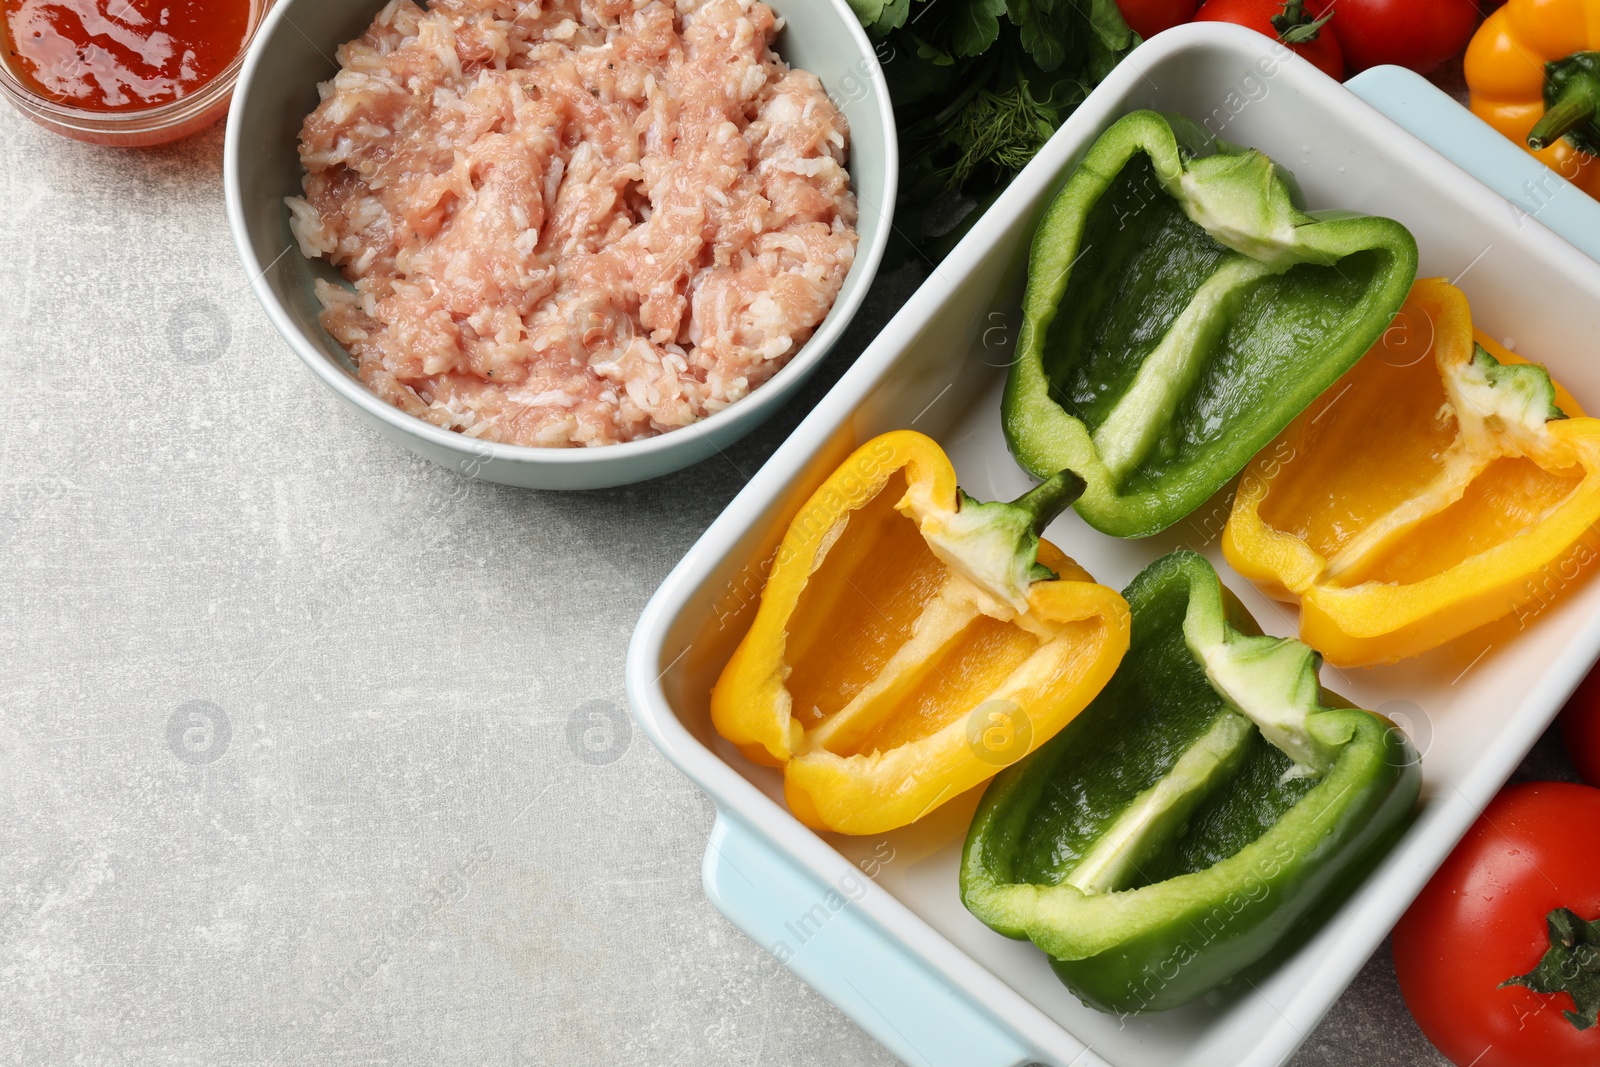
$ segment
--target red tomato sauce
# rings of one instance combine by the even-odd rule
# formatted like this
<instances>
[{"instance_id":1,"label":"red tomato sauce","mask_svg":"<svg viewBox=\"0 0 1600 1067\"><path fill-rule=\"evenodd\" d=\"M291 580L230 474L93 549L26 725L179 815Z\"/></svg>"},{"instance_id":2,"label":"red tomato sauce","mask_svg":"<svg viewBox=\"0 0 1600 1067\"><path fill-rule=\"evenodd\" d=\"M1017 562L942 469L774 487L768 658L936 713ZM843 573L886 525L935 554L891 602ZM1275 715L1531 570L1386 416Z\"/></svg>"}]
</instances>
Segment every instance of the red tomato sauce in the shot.
<instances>
[{"instance_id":1,"label":"red tomato sauce","mask_svg":"<svg viewBox=\"0 0 1600 1067\"><path fill-rule=\"evenodd\" d=\"M135 111L167 104L191 94L220 74L239 55L249 29L251 0L0 0L6 58L19 80L38 96L66 106L101 112Z\"/></svg>"}]
</instances>

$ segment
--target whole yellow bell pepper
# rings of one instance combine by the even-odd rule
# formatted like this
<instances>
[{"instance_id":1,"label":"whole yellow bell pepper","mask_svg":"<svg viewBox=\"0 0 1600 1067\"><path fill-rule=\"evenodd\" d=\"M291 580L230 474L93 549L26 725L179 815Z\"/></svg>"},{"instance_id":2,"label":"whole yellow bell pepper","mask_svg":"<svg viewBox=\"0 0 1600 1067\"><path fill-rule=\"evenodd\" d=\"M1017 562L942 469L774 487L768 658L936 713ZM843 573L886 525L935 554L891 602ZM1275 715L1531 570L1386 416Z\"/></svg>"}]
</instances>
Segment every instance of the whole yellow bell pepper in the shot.
<instances>
[{"instance_id":1,"label":"whole yellow bell pepper","mask_svg":"<svg viewBox=\"0 0 1600 1067\"><path fill-rule=\"evenodd\" d=\"M1592 196L1600 196L1600 129L1594 122L1600 102L1600 0L1511 0L1485 20L1471 40L1463 62L1472 111L1508 138L1524 146L1541 161Z\"/></svg>"},{"instance_id":2,"label":"whole yellow bell pepper","mask_svg":"<svg viewBox=\"0 0 1600 1067\"><path fill-rule=\"evenodd\" d=\"M907 825L1027 755L1072 720L1111 678L1130 641L1127 603L1038 535L1082 490L1083 480L1065 471L1011 503L978 503L958 490L952 465L936 443L915 431L895 431L864 444L814 492L790 524L777 551L754 621L713 688L710 707L715 728L755 762L783 766L786 799L795 816L813 828L868 835Z\"/></svg>"},{"instance_id":3,"label":"whole yellow bell pepper","mask_svg":"<svg viewBox=\"0 0 1600 1067\"><path fill-rule=\"evenodd\" d=\"M1397 660L1424 652L1548 595L1547 570L1575 547L1600 516L1600 419L1588 418L1546 372L1473 330L1466 296L1440 279L1419 279L1392 327L1363 359L1253 460L1240 482L1222 543L1231 566L1271 594L1301 601L1300 637L1337 666L1357 666Z\"/></svg>"}]
</instances>

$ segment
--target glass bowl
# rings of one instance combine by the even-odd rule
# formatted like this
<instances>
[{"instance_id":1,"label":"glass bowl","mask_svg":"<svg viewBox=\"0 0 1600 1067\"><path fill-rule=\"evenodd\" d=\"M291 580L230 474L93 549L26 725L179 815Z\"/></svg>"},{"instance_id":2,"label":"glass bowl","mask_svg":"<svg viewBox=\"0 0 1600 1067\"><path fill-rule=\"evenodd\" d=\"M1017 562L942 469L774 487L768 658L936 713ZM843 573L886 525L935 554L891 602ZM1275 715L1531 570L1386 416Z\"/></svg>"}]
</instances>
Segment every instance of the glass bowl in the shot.
<instances>
[{"instance_id":1,"label":"glass bowl","mask_svg":"<svg viewBox=\"0 0 1600 1067\"><path fill-rule=\"evenodd\" d=\"M225 116L248 49L265 17L277 0L251 0L248 28L238 53L227 67L193 93L165 104L129 111L98 111L61 104L35 92L17 75L16 58L0 37L0 95L19 111L48 130L79 141L119 147L138 147L165 143L200 131Z\"/></svg>"}]
</instances>

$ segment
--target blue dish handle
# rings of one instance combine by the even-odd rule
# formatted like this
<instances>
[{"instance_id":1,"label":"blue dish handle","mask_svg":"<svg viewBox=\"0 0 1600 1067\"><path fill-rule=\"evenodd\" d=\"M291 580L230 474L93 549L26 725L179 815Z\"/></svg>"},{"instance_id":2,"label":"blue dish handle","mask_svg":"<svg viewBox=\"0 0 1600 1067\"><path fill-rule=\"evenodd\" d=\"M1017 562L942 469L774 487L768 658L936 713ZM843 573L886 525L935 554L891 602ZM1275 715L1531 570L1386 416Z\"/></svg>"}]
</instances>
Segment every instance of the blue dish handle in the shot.
<instances>
[{"instance_id":1,"label":"blue dish handle","mask_svg":"<svg viewBox=\"0 0 1600 1067\"><path fill-rule=\"evenodd\" d=\"M1530 218L1536 220L1591 257L1600 261L1600 204L1471 113L1468 109L1415 72L1393 66L1380 66L1363 72L1348 81L1346 86L1385 115L1505 198L1519 226Z\"/></svg>"},{"instance_id":2,"label":"blue dish handle","mask_svg":"<svg viewBox=\"0 0 1600 1067\"><path fill-rule=\"evenodd\" d=\"M737 927L771 955L772 968L786 966L911 1067L1013 1067L1034 1062L1036 1057L1011 1033L900 948L853 904L866 892L880 892L864 874L830 887L797 865L736 816L719 811L703 863L703 883L710 899Z\"/></svg>"}]
</instances>

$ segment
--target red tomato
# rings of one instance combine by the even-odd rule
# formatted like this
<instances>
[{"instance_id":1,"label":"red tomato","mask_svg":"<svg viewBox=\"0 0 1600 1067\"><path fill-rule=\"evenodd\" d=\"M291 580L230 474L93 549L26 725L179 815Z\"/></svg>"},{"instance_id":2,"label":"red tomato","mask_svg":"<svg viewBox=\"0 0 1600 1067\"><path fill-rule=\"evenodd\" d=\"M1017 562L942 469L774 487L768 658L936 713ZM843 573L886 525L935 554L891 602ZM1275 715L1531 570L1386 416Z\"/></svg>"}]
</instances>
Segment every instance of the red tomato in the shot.
<instances>
[{"instance_id":1,"label":"red tomato","mask_svg":"<svg viewBox=\"0 0 1600 1067\"><path fill-rule=\"evenodd\" d=\"M1205 0L1194 17L1194 21L1220 21L1238 24L1277 39L1280 33L1272 24L1271 19L1282 12L1285 4L1280 0ZM1314 40L1289 46L1296 52L1333 78L1342 80L1344 73L1344 61L1340 38L1333 30L1333 22L1337 21L1337 17L1322 26ZM1346 1L1338 0L1341 5Z\"/></svg>"},{"instance_id":2,"label":"red tomato","mask_svg":"<svg viewBox=\"0 0 1600 1067\"><path fill-rule=\"evenodd\" d=\"M1545 917L1551 910L1565 906L1587 921L1600 917L1600 790L1577 784L1544 782L1507 787L1495 798L1395 927L1392 952L1403 997L1425 1036L1458 1067L1593 1067L1600 1062L1600 1027L1579 1031L1562 1013L1575 1007L1569 993L1540 994L1521 986L1499 987L1506 979L1531 972L1550 946Z\"/></svg>"},{"instance_id":3,"label":"red tomato","mask_svg":"<svg viewBox=\"0 0 1600 1067\"><path fill-rule=\"evenodd\" d=\"M1334 18L1346 61L1352 73L1381 64L1397 64L1427 75L1464 50L1478 25L1477 0L1336 0Z\"/></svg>"},{"instance_id":4,"label":"red tomato","mask_svg":"<svg viewBox=\"0 0 1600 1067\"><path fill-rule=\"evenodd\" d=\"M1116 0L1122 16L1129 26L1143 38L1147 39L1162 31L1189 21L1195 13L1199 0Z\"/></svg>"},{"instance_id":5,"label":"red tomato","mask_svg":"<svg viewBox=\"0 0 1600 1067\"><path fill-rule=\"evenodd\" d=\"M1568 754L1583 780L1593 786L1600 786L1600 668L1595 668L1580 684L1561 713L1560 722L1562 737Z\"/></svg>"}]
</instances>

